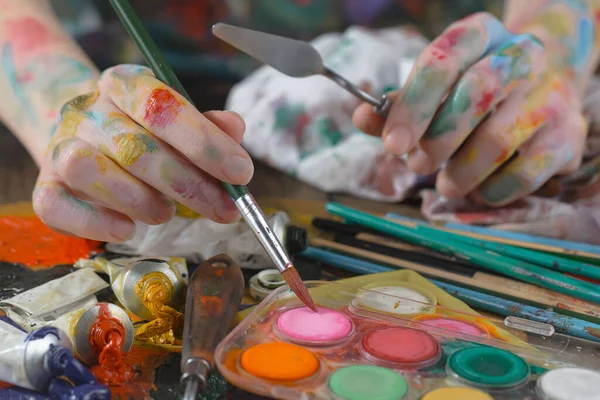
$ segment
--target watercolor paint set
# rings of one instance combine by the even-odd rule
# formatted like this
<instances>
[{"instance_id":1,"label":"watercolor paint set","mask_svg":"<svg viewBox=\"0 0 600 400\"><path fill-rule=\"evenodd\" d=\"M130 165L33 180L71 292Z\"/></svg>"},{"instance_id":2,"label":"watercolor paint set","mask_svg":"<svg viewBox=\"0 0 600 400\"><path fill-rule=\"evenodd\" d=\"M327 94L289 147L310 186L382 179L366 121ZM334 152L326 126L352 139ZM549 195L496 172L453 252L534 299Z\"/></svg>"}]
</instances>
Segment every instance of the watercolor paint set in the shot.
<instances>
[{"instance_id":1,"label":"watercolor paint set","mask_svg":"<svg viewBox=\"0 0 600 400\"><path fill-rule=\"evenodd\" d=\"M282 399L410 400L600 400L600 349L596 343L555 333L551 326L514 318L505 321L452 310L438 305L434 291L413 282L373 282L363 287L330 282L306 282L319 311L315 313L304 307L287 286L277 289L235 328L218 346L215 357L219 370L229 382L250 392ZM583 365L580 360L583 353L592 355L593 365Z\"/></svg>"}]
</instances>

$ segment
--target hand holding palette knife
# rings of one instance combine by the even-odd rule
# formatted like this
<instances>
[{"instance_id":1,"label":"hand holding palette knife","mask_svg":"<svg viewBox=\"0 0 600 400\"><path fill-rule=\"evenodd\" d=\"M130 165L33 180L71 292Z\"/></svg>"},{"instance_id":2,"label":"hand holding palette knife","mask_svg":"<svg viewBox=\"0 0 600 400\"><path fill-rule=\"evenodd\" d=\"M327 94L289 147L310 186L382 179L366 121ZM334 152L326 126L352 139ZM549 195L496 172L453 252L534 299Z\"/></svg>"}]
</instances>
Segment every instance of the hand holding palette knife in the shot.
<instances>
[{"instance_id":1,"label":"hand holding palette knife","mask_svg":"<svg viewBox=\"0 0 600 400\"><path fill-rule=\"evenodd\" d=\"M231 197L242 216L248 224L259 241L290 287L302 302L312 310L316 312L316 307L294 266L279 240L269 227L265 216L254 199L245 186L233 185L222 182L222 186ZM191 103L191 99L162 55L154 42L144 27L141 21L127 0L110 0L111 4L125 27L143 55L146 61L158 79L175 89Z\"/></svg>"}]
</instances>

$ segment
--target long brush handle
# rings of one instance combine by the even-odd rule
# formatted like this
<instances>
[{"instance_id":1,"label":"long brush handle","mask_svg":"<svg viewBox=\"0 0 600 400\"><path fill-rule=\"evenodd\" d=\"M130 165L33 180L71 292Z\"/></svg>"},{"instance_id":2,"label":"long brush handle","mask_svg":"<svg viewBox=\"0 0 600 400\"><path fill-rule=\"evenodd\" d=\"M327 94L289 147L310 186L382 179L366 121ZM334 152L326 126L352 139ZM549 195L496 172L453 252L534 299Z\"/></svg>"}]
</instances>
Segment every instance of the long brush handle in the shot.
<instances>
[{"instance_id":1,"label":"long brush handle","mask_svg":"<svg viewBox=\"0 0 600 400\"><path fill-rule=\"evenodd\" d=\"M139 49L148 65L152 70L157 78L161 81L174 89L186 98L189 102L193 104L192 100L183 87L172 69L166 61L156 44L127 0L110 0L111 5L131 37ZM221 182L223 188L235 201L244 195L249 193L245 185L233 185L225 182Z\"/></svg>"}]
</instances>

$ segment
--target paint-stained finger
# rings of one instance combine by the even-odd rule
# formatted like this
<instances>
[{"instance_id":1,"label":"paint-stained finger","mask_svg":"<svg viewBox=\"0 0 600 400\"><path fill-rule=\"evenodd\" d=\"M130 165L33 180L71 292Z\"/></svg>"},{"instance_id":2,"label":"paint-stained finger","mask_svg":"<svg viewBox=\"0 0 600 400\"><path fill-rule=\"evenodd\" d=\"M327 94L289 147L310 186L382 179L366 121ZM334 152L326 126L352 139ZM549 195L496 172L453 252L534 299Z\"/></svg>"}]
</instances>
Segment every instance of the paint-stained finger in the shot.
<instances>
[{"instance_id":1,"label":"paint-stained finger","mask_svg":"<svg viewBox=\"0 0 600 400\"><path fill-rule=\"evenodd\" d=\"M88 143L78 139L67 139L55 145L52 156L54 170L68 186L73 194L84 200L90 200L96 204L100 204L126 215L134 219L151 225L165 223L174 215L175 209L174 202L170 199L126 172L105 155Z\"/></svg>"},{"instance_id":2,"label":"paint-stained finger","mask_svg":"<svg viewBox=\"0 0 600 400\"><path fill-rule=\"evenodd\" d=\"M36 213L45 224L58 231L64 231L80 237L109 242L119 242L129 239L135 232L135 225L132 220L117 212L79 199L73 196L57 175L50 173L41 172L33 196L33 207Z\"/></svg>"},{"instance_id":3,"label":"paint-stained finger","mask_svg":"<svg viewBox=\"0 0 600 400\"><path fill-rule=\"evenodd\" d=\"M87 114L87 119L81 123L77 132L78 137L94 145L128 173L172 199L210 219L220 222L232 222L240 217L232 201L222 188L218 181L194 165L167 144L158 139L121 112L112 104L98 103Z\"/></svg>"},{"instance_id":4,"label":"paint-stained finger","mask_svg":"<svg viewBox=\"0 0 600 400\"><path fill-rule=\"evenodd\" d=\"M420 54L410 75L397 100L393 103L383 129L383 140L388 151L398 155L405 154L415 145L425 132L440 104L462 73L490 50L511 37L499 20L487 13L479 13L453 24L435 40Z\"/></svg>"},{"instance_id":5,"label":"paint-stained finger","mask_svg":"<svg viewBox=\"0 0 600 400\"><path fill-rule=\"evenodd\" d=\"M529 141L519 149L519 154L504 167L492 175L480 186L475 194L478 200L492 206L503 206L536 191L549 179L556 174L565 170L569 165L581 160L582 152L586 134L586 123L579 113L573 110L557 126L543 128Z\"/></svg>"},{"instance_id":6,"label":"paint-stained finger","mask_svg":"<svg viewBox=\"0 0 600 400\"><path fill-rule=\"evenodd\" d=\"M433 173L456 151L483 120L502 101L510 102L514 98L528 92L539 80L542 72L546 70L546 61L542 44L531 35L525 34L514 37L491 54L471 67L458 82L436 114L416 149L408 159L408 165L416 174L427 175Z\"/></svg>"},{"instance_id":7,"label":"paint-stained finger","mask_svg":"<svg viewBox=\"0 0 600 400\"><path fill-rule=\"evenodd\" d=\"M202 114L226 134L230 136L236 143L241 144L246 128L245 122L239 114L233 111L209 111Z\"/></svg>"},{"instance_id":8,"label":"paint-stained finger","mask_svg":"<svg viewBox=\"0 0 600 400\"><path fill-rule=\"evenodd\" d=\"M523 96L514 97L507 101L478 128L474 132L440 172L437 179L437 188L440 193L450 198L463 197L474 189L496 170L509 160L518 148L543 127L551 127L559 124L565 108L572 109L563 95L562 84L557 78L550 78L545 80L529 93Z\"/></svg>"},{"instance_id":9,"label":"paint-stained finger","mask_svg":"<svg viewBox=\"0 0 600 400\"><path fill-rule=\"evenodd\" d=\"M373 105L367 103L363 103L357 107L353 114L352 120L355 126L364 133L374 136L380 136L385 124L385 118L375 112ZM395 101L400 92L396 91L387 94L388 99L391 101Z\"/></svg>"},{"instance_id":10,"label":"paint-stained finger","mask_svg":"<svg viewBox=\"0 0 600 400\"><path fill-rule=\"evenodd\" d=\"M236 141L201 113L182 96L150 75L125 66L118 66L104 73L98 85L109 93L113 102L126 114L154 135L180 152L196 166L219 180L234 184L247 184L253 175L254 168L250 156ZM233 132L232 136L237 136L239 132Z\"/></svg>"}]
</instances>

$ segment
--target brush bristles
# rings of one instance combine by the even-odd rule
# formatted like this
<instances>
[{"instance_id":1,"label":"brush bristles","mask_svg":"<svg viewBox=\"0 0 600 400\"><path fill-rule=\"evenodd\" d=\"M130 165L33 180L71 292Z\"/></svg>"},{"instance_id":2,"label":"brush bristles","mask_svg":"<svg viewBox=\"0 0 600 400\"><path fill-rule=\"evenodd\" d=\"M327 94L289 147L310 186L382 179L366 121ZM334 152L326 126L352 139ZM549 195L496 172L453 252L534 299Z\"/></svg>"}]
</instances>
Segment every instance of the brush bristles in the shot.
<instances>
[{"instance_id":1,"label":"brush bristles","mask_svg":"<svg viewBox=\"0 0 600 400\"><path fill-rule=\"evenodd\" d=\"M317 308L301 278L293 265L281 273L283 277L289 286L303 304L313 311L317 313Z\"/></svg>"}]
</instances>

